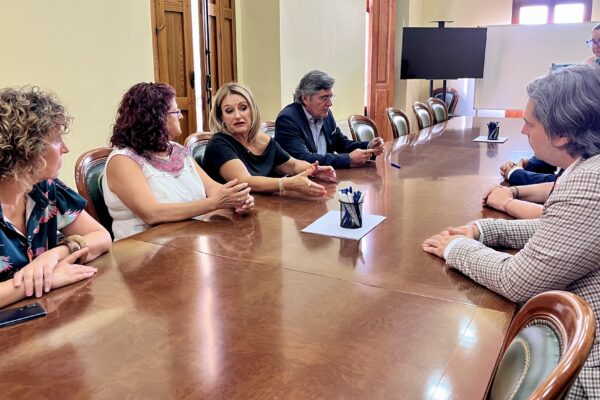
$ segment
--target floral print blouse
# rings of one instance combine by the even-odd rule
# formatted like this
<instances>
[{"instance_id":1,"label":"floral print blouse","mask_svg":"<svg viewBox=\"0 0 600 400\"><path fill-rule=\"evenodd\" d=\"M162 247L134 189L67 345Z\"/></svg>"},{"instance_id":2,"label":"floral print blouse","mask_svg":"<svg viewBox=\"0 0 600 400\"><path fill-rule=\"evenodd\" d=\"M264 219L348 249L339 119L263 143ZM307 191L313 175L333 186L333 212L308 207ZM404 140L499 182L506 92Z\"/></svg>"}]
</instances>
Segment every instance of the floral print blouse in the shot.
<instances>
[{"instance_id":1,"label":"floral print blouse","mask_svg":"<svg viewBox=\"0 0 600 400\"><path fill-rule=\"evenodd\" d=\"M59 240L58 232L73 222L85 207L87 201L58 179L49 179L36 184L28 194L27 201L27 228L26 237L15 228L4 216L0 205L0 281L11 279L15 272L22 268L43 252L56 246Z\"/></svg>"}]
</instances>

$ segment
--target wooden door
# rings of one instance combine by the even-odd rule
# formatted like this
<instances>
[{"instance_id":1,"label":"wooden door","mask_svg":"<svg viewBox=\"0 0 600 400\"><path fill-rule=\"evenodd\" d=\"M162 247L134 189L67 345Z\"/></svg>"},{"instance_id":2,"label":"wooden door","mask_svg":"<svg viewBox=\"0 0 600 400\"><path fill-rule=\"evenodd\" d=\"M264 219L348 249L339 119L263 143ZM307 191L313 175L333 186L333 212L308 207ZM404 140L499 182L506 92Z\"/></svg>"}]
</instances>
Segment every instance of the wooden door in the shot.
<instances>
[{"instance_id":1,"label":"wooden door","mask_svg":"<svg viewBox=\"0 0 600 400\"><path fill-rule=\"evenodd\" d=\"M190 133L196 132L196 123L193 62L192 43L192 32L190 0L152 0L152 17L155 35L153 37L155 80L169 84L175 88L177 103L182 112L183 117L181 121L182 135L176 140L182 144Z\"/></svg>"},{"instance_id":2,"label":"wooden door","mask_svg":"<svg viewBox=\"0 0 600 400\"><path fill-rule=\"evenodd\" d=\"M367 116L374 120L380 135L386 141L392 139L391 127L386 114L386 108L392 106L394 87L394 56L396 13L396 0L367 0L367 10L369 17L367 56Z\"/></svg>"},{"instance_id":3,"label":"wooden door","mask_svg":"<svg viewBox=\"0 0 600 400\"><path fill-rule=\"evenodd\" d=\"M200 14L200 21L202 21L201 36L205 47L202 68L206 85L203 95L204 130L208 130L208 115L213 98L220 86L228 82L237 81L237 67L235 29L235 0L201 0Z\"/></svg>"}]
</instances>

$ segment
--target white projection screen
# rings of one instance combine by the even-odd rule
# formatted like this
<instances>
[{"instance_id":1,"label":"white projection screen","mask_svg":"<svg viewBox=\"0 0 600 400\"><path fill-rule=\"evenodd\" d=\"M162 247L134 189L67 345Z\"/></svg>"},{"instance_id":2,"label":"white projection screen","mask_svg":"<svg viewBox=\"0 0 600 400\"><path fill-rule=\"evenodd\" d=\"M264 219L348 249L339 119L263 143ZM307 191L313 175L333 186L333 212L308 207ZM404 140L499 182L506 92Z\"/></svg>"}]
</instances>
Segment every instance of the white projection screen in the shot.
<instances>
[{"instance_id":1,"label":"white projection screen","mask_svg":"<svg viewBox=\"0 0 600 400\"><path fill-rule=\"evenodd\" d=\"M535 78L548 72L552 63L563 64L579 63L591 56L593 51L584 42L591 37L591 32L596 23L533 25L515 25L493 26L488 27L483 79L476 79L474 105L475 109L523 109L527 98L525 89L528 82Z\"/></svg>"}]
</instances>

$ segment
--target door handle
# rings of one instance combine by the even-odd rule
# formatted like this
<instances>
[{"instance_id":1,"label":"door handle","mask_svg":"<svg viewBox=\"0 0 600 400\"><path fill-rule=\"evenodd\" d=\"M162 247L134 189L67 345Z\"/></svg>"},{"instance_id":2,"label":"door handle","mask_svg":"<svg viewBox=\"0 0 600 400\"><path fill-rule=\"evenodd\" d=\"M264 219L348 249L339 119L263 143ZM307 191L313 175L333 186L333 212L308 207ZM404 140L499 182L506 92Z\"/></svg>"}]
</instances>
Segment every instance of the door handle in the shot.
<instances>
[{"instance_id":1,"label":"door handle","mask_svg":"<svg viewBox=\"0 0 600 400\"><path fill-rule=\"evenodd\" d=\"M195 72L192 70L190 73L190 75L189 82L192 89L193 90L195 90Z\"/></svg>"}]
</instances>

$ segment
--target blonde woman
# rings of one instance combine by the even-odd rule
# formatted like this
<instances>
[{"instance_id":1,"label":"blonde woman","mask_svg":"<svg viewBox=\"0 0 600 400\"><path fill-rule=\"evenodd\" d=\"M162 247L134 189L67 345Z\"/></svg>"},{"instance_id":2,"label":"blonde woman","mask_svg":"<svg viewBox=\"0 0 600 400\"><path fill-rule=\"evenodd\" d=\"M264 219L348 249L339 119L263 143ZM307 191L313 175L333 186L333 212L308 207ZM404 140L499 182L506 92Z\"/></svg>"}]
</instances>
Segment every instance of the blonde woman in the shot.
<instances>
[{"instance_id":1,"label":"blonde woman","mask_svg":"<svg viewBox=\"0 0 600 400\"><path fill-rule=\"evenodd\" d=\"M257 192L285 194L288 190L311 197L323 197L327 192L324 186L309 179L311 177L327 182L336 182L335 170L329 166L321 166L293 158L268 135L260 130L260 117L258 109L249 89L238 83L227 83L220 88L215 98L210 117L210 128L215 134L208 144L203 163L206 171L214 179L221 182L233 179L247 183Z\"/></svg>"}]
</instances>

